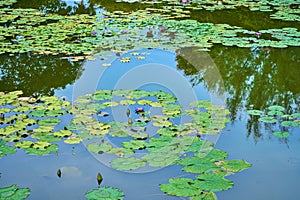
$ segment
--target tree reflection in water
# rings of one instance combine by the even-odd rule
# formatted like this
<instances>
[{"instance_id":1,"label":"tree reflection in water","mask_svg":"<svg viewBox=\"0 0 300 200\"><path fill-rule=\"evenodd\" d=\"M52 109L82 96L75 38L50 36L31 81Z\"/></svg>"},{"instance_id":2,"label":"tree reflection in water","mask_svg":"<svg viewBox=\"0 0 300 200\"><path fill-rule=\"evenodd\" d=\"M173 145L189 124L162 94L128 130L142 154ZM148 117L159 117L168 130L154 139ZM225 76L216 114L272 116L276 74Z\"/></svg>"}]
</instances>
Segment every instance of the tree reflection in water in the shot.
<instances>
[{"instance_id":1,"label":"tree reflection in water","mask_svg":"<svg viewBox=\"0 0 300 200\"><path fill-rule=\"evenodd\" d=\"M214 46L209 53L218 68L223 80L227 97L227 106L231 113L231 121L245 116L237 114L245 108L249 109L251 108L263 110L269 106L277 104L286 108L288 114L300 109L299 108L300 98L299 99L300 89L300 67L300 49L291 47L283 49L263 48L252 49L220 46ZM204 77L208 72L210 68L206 68L206 72L199 73L198 70L193 67L192 63L188 63L180 54L177 55L178 69L184 71L185 75L189 76L193 85L196 85L204 81ZM262 137L257 117L250 117L247 122L248 138L253 133L256 139ZM218 79L210 78L205 80L205 86L210 90L216 90L219 84ZM283 131L287 128L280 127ZM273 127L267 127L269 130ZM194 53L190 51L191 55Z\"/></svg>"},{"instance_id":2,"label":"tree reflection in water","mask_svg":"<svg viewBox=\"0 0 300 200\"><path fill-rule=\"evenodd\" d=\"M71 84L75 81L77 77L81 72L81 68L83 61L76 62L72 62L66 59L61 59L61 55L53 56L38 55L34 55L27 53L29 54L22 54L10 56L4 54L0 56L0 91L5 91L22 90L24 93L24 95L31 95L34 93L46 95L53 95L55 89L63 89L66 85Z\"/></svg>"}]
</instances>

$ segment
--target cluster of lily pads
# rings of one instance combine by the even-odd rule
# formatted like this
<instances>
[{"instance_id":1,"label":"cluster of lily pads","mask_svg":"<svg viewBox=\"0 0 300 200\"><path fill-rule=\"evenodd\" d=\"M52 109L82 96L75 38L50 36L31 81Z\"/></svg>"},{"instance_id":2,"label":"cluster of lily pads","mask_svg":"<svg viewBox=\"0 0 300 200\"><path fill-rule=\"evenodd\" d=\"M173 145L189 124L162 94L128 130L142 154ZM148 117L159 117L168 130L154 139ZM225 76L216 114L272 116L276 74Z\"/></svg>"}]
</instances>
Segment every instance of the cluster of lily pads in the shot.
<instances>
[{"instance_id":1,"label":"cluster of lily pads","mask_svg":"<svg viewBox=\"0 0 300 200\"><path fill-rule=\"evenodd\" d=\"M185 178L171 178L168 183L160 185L160 189L168 195L183 196L189 196L191 199L209 197L216 200L214 192L231 188L234 184L223 177L252 166L243 160L225 160L227 154L223 151L213 148L213 143L207 141L202 138L207 134L214 134L219 133L227 121L228 110L220 106L214 106L211 102L201 100L191 103L189 109L182 110L181 106L173 95L160 91L151 92L140 90L99 90L94 93L79 97L73 109L74 117L70 125L65 128L72 130L84 140L88 142L87 149L96 155L111 155L110 166L115 169L124 171L129 171L142 169L146 167L163 167L178 164L183 166L182 170L189 173L198 174L197 179ZM189 117L190 121L185 123L176 123L181 118L185 116ZM123 121L115 121L113 117L114 110L117 110L117 115L123 119ZM114 141L119 141L119 145L115 144Z\"/></svg>"},{"instance_id":2,"label":"cluster of lily pads","mask_svg":"<svg viewBox=\"0 0 300 200\"><path fill-rule=\"evenodd\" d=\"M296 112L292 114L287 114L284 107L277 105L272 105L274 106L270 106L264 111L258 110L252 109L254 110L249 110L247 111L249 115L256 116L259 122L260 122L273 125L272 128L273 135L279 138L285 138L289 137L290 134L288 129L292 127L296 128L296 127L300 128L300 113Z\"/></svg>"},{"instance_id":3,"label":"cluster of lily pads","mask_svg":"<svg viewBox=\"0 0 300 200\"><path fill-rule=\"evenodd\" d=\"M116 0L116 2L121 2L134 3L138 2L142 4L148 4L152 5L154 4L158 5L162 5L162 8L166 10L170 9L169 13L172 9L199 10L204 10L213 11L225 9L236 9L241 7L245 7L252 11L271 12L271 18L289 21L300 21L300 17L299 4L293 0L277 1L270 1L264 0L260 1L250 0L244 0L240 1L230 0L223 1L223 0L218 1L214 0L204 0L206 1L200 0Z\"/></svg>"},{"instance_id":4,"label":"cluster of lily pads","mask_svg":"<svg viewBox=\"0 0 300 200\"><path fill-rule=\"evenodd\" d=\"M160 185L160 189L167 194L178 196L189 196L193 199L198 196L215 198L214 192L229 189L234 184L223 177L249 167L251 165L242 160L225 160L227 154L223 151L213 148L213 144L202 138L207 134L215 134L220 132L228 121L227 117L228 111L223 107L214 105L210 102L201 100L191 103L189 108L184 110L173 95L162 91L126 90L99 90L94 93L78 97L73 107L66 101L55 96L33 97L21 97L22 91L17 91L0 94L0 115L1 119L0 136L0 157L17 152L15 148L23 148L27 154L44 155L57 151L58 145L54 143L62 140L66 143L71 144L79 143L83 141L90 141L86 148L91 152L97 154L108 154L112 156L110 163L111 167L118 170L135 170L145 167L163 167L178 164L183 166L182 170L197 175L196 179L184 178L171 178L168 183ZM87 191L86 196L89 200L98 197L106 197L122 199L124 195L119 189L108 187L100 187L96 190ZM116 121L113 117L114 108L118 110L118 117L123 115L124 120ZM66 114L74 118L68 123L64 122ZM181 117L189 117L188 122L180 123ZM111 142L116 140L122 141L119 146ZM2 188L4 192L0 195L5 195L6 188ZM24 194L29 191L20 189ZM13 191L18 192L14 185Z\"/></svg>"},{"instance_id":5,"label":"cluster of lily pads","mask_svg":"<svg viewBox=\"0 0 300 200\"><path fill-rule=\"evenodd\" d=\"M0 199L11 200L22 200L28 197L30 193L30 189L28 188L20 188L16 185L12 185L7 187L1 188L0 189Z\"/></svg>"},{"instance_id":6,"label":"cluster of lily pads","mask_svg":"<svg viewBox=\"0 0 300 200\"><path fill-rule=\"evenodd\" d=\"M22 95L22 91L15 91L7 93L1 93L0 96L0 139L1 156L15 152L14 148L24 149L27 154L44 155L52 152L56 152L58 147L57 144L52 144L65 138L64 142L71 144L82 142L80 138L79 138L70 131L57 127L62 121L61 116L68 114L71 108L70 103L62 100L54 96L36 98L32 97L19 97ZM6 145L7 144L13 144L13 147Z\"/></svg>"},{"instance_id":7,"label":"cluster of lily pads","mask_svg":"<svg viewBox=\"0 0 300 200\"><path fill-rule=\"evenodd\" d=\"M97 16L80 15L66 16L62 16L55 14L46 14L34 9L13 9L6 7L0 9L0 17L0 53L17 53L34 52L42 54L56 54L60 53L70 55L88 55L96 51L105 49L122 51L131 49L150 48L148 47L156 48L175 49L190 46L195 46L203 48L208 48L215 44L219 43L228 46L250 47L254 46L267 47L267 46L280 48L299 45L299 33L296 28L290 28L263 30L260 31L261 34L271 35L271 39L265 39L256 37L254 31L242 29L242 28L225 24L200 23L195 20L174 20L188 17L189 11L180 8L176 8L171 12L170 8L165 9L157 8L149 8L142 10L131 12L125 12L119 11L102 13Z\"/></svg>"}]
</instances>

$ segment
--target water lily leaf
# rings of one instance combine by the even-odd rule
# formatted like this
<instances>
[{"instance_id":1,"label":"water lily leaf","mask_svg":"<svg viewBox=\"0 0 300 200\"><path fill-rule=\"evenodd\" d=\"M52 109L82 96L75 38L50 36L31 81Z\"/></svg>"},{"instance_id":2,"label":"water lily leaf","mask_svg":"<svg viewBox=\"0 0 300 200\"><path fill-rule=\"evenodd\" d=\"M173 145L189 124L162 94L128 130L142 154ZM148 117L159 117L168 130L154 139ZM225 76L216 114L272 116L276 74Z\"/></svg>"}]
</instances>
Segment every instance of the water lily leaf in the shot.
<instances>
[{"instance_id":1,"label":"water lily leaf","mask_svg":"<svg viewBox=\"0 0 300 200\"><path fill-rule=\"evenodd\" d=\"M53 130L53 126L39 126L38 128L34 129L34 132L39 133L40 133L43 132L41 133L46 132L52 132Z\"/></svg>"},{"instance_id":2,"label":"water lily leaf","mask_svg":"<svg viewBox=\"0 0 300 200\"><path fill-rule=\"evenodd\" d=\"M44 149L50 146L51 144L49 142L43 141L37 141L32 145L31 144L30 148L43 149Z\"/></svg>"},{"instance_id":3,"label":"water lily leaf","mask_svg":"<svg viewBox=\"0 0 300 200\"><path fill-rule=\"evenodd\" d=\"M272 110L268 112L268 115L270 115L273 116L271 115L276 116L282 116L285 114L283 112L274 110Z\"/></svg>"},{"instance_id":4,"label":"water lily leaf","mask_svg":"<svg viewBox=\"0 0 300 200\"><path fill-rule=\"evenodd\" d=\"M285 121L281 122L281 125L287 127L297 127L298 125L298 123L294 121Z\"/></svg>"},{"instance_id":5,"label":"water lily leaf","mask_svg":"<svg viewBox=\"0 0 300 200\"><path fill-rule=\"evenodd\" d=\"M174 155L166 153L151 153L143 156L142 159L146 160L149 164L150 166L159 167L163 167L175 164L179 159L179 156Z\"/></svg>"},{"instance_id":6,"label":"water lily leaf","mask_svg":"<svg viewBox=\"0 0 300 200\"><path fill-rule=\"evenodd\" d=\"M117 170L134 170L142 167L146 165L146 161L142 160L132 157L125 158L125 157L123 158L117 158L111 161L111 167Z\"/></svg>"},{"instance_id":7,"label":"water lily leaf","mask_svg":"<svg viewBox=\"0 0 300 200\"><path fill-rule=\"evenodd\" d=\"M247 110L247 113L250 115L261 116L259 115L263 114L263 111L257 110Z\"/></svg>"},{"instance_id":8,"label":"water lily leaf","mask_svg":"<svg viewBox=\"0 0 300 200\"><path fill-rule=\"evenodd\" d=\"M156 152L160 150L171 142L173 139L172 137L162 136L157 138L155 137L150 138L149 142L146 145L147 150L150 152Z\"/></svg>"},{"instance_id":9,"label":"water lily leaf","mask_svg":"<svg viewBox=\"0 0 300 200\"><path fill-rule=\"evenodd\" d=\"M5 142L2 140L0 140L0 158L5 156L9 154L14 154L16 151L16 149L10 146L5 145Z\"/></svg>"},{"instance_id":10,"label":"water lily leaf","mask_svg":"<svg viewBox=\"0 0 300 200\"><path fill-rule=\"evenodd\" d=\"M95 142L93 143L92 143L87 146L87 150L91 152L98 153L104 153L108 152L113 148L111 144L104 142Z\"/></svg>"},{"instance_id":11,"label":"water lily leaf","mask_svg":"<svg viewBox=\"0 0 300 200\"><path fill-rule=\"evenodd\" d=\"M167 127L172 126L172 122L168 121L155 121L151 124L154 126L161 127Z\"/></svg>"},{"instance_id":12,"label":"water lily leaf","mask_svg":"<svg viewBox=\"0 0 300 200\"><path fill-rule=\"evenodd\" d=\"M95 200L99 199L104 200L122 200L124 196L124 193L119 189L111 187L100 187L97 189L88 191L87 193L86 191L85 197L89 200Z\"/></svg>"},{"instance_id":13,"label":"water lily leaf","mask_svg":"<svg viewBox=\"0 0 300 200\"><path fill-rule=\"evenodd\" d=\"M20 188L16 185L12 185L7 187L1 188L0 189L0 199L11 200L22 200L28 197L30 193L30 189L28 188Z\"/></svg>"},{"instance_id":14,"label":"water lily leaf","mask_svg":"<svg viewBox=\"0 0 300 200\"><path fill-rule=\"evenodd\" d=\"M122 145L125 148L133 150L140 150L145 148L146 142L142 140L131 140L127 142L123 142Z\"/></svg>"},{"instance_id":15,"label":"water lily leaf","mask_svg":"<svg viewBox=\"0 0 300 200\"><path fill-rule=\"evenodd\" d=\"M243 160L226 160L218 162L218 165L222 166L224 168L233 172L238 172L250 167L251 167L251 164L250 164Z\"/></svg>"},{"instance_id":16,"label":"water lily leaf","mask_svg":"<svg viewBox=\"0 0 300 200\"><path fill-rule=\"evenodd\" d=\"M291 116L294 118L299 118L300 117L300 113L293 113Z\"/></svg>"},{"instance_id":17,"label":"water lily leaf","mask_svg":"<svg viewBox=\"0 0 300 200\"><path fill-rule=\"evenodd\" d=\"M61 120L56 118L45 118L47 119L42 119L38 121L38 124L41 126L54 126L61 122Z\"/></svg>"},{"instance_id":18,"label":"water lily leaf","mask_svg":"<svg viewBox=\"0 0 300 200\"><path fill-rule=\"evenodd\" d=\"M259 118L260 123L261 122L268 123L276 123L277 121L278 120L273 117L266 116Z\"/></svg>"},{"instance_id":19,"label":"water lily leaf","mask_svg":"<svg viewBox=\"0 0 300 200\"><path fill-rule=\"evenodd\" d=\"M211 192L204 192L203 194L202 192L200 196L195 196L190 198L190 200L217 200L217 195L216 197L215 193Z\"/></svg>"},{"instance_id":20,"label":"water lily leaf","mask_svg":"<svg viewBox=\"0 0 300 200\"><path fill-rule=\"evenodd\" d=\"M283 111L286 109L284 107L277 105L272 106L268 107L269 110L274 111Z\"/></svg>"},{"instance_id":21,"label":"water lily leaf","mask_svg":"<svg viewBox=\"0 0 300 200\"><path fill-rule=\"evenodd\" d=\"M61 130L57 132L54 132L53 134L54 136L61 137L67 137L72 135L72 132L68 130Z\"/></svg>"},{"instance_id":22,"label":"water lily leaf","mask_svg":"<svg viewBox=\"0 0 300 200\"><path fill-rule=\"evenodd\" d=\"M201 157L199 158L211 161L217 161L225 159L228 155L227 153L221 150L219 150L214 148L210 148L212 149L205 150L198 152L196 156Z\"/></svg>"},{"instance_id":23,"label":"water lily leaf","mask_svg":"<svg viewBox=\"0 0 300 200\"><path fill-rule=\"evenodd\" d=\"M198 181L195 181L196 185L198 185L198 187L202 188L205 190L214 192L219 191L230 189L232 186L233 188L233 182L225 179L223 176L215 174L202 174L198 176L197 177Z\"/></svg>"},{"instance_id":24,"label":"water lily leaf","mask_svg":"<svg viewBox=\"0 0 300 200\"><path fill-rule=\"evenodd\" d=\"M82 130L83 130L85 126L82 124L73 124L73 123L68 125L64 128L71 131Z\"/></svg>"},{"instance_id":25,"label":"water lily leaf","mask_svg":"<svg viewBox=\"0 0 300 200\"><path fill-rule=\"evenodd\" d=\"M127 157L134 154L134 151L129 149L121 148L113 148L108 152L106 153L113 154L114 154L120 157Z\"/></svg>"},{"instance_id":26,"label":"water lily leaf","mask_svg":"<svg viewBox=\"0 0 300 200\"><path fill-rule=\"evenodd\" d=\"M78 143L82 142L82 138L81 138L76 137L76 134L75 136L73 135L69 137L65 140L64 139L64 143L71 144L80 144Z\"/></svg>"},{"instance_id":27,"label":"water lily leaf","mask_svg":"<svg viewBox=\"0 0 300 200\"><path fill-rule=\"evenodd\" d=\"M57 152L58 146L54 144L53 144L48 147L44 149L28 148L26 148L24 149L27 154L40 155L38 156L44 155L48 155L48 154Z\"/></svg>"},{"instance_id":28,"label":"water lily leaf","mask_svg":"<svg viewBox=\"0 0 300 200\"><path fill-rule=\"evenodd\" d=\"M125 99L127 100L122 100L118 103L121 105L133 105L137 103L135 101L130 99Z\"/></svg>"},{"instance_id":29,"label":"water lily leaf","mask_svg":"<svg viewBox=\"0 0 300 200\"><path fill-rule=\"evenodd\" d=\"M169 195L180 196L195 196L199 195L201 191L199 191L195 185L195 181L193 179L187 178L171 178L170 180L169 178L169 183L160 185L160 189L165 193Z\"/></svg>"},{"instance_id":30,"label":"water lily leaf","mask_svg":"<svg viewBox=\"0 0 300 200\"><path fill-rule=\"evenodd\" d=\"M46 113L47 116L51 116L55 117L60 116L66 114L66 111L63 110L47 110ZM60 107L58 108L60 109Z\"/></svg>"},{"instance_id":31,"label":"water lily leaf","mask_svg":"<svg viewBox=\"0 0 300 200\"><path fill-rule=\"evenodd\" d=\"M93 94L92 99L95 100L99 101L108 100L112 99L111 91L107 90L99 90L97 91Z\"/></svg>"},{"instance_id":32,"label":"water lily leaf","mask_svg":"<svg viewBox=\"0 0 300 200\"><path fill-rule=\"evenodd\" d=\"M193 106L200 108L209 108L213 106L211 101L201 100L200 100L190 103L190 106L195 107Z\"/></svg>"},{"instance_id":33,"label":"water lily leaf","mask_svg":"<svg viewBox=\"0 0 300 200\"><path fill-rule=\"evenodd\" d=\"M33 110L35 111L31 111L30 114L31 115L34 117L42 117L46 116L46 111L48 110Z\"/></svg>"},{"instance_id":34,"label":"water lily leaf","mask_svg":"<svg viewBox=\"0 0 300 200\"><path fill-rule=\"evenodd\" d=\"M285 138L289 137L290 133L289 135L289 132L274 132L273 135L279 138Z\"/></svg>"},{"instance_id":35,"label":"water lily leaf","mask_svg":"<svg viewBox=\"0 0 300 200\"><path fill-rule=\"evenodd\" d=\"M182 159L178 162L179 164L184 166L183 170L187 172L194 173L198 173L198 174L202 173L218 168L218 166L212 161L206 159L202 159L196 156L189 158L184 158Z\"/></svg>"},{"instance_id":36,"label":"water lily leaf","mask_svg":"<svg viewBox=\"0 0 300 200\"><path fill-rule=\"evenodd\" d=\"M39 132L41 133L36 133L30 136L33 138L37 138L40 141L55 142L59 141L60 140L62 139L58 137L52 135L52 133L48 132Z\"/></svg>"},{"instance_id":37,"label":"water lily leaf","mask_svg":"<svg viewBox=\"0 0 300 200\"><path fill-rule=\"evenodd\" d=\"M13 145L17 148L31 148L34 144L34 142L28 140L24 140L20 142L17 142Z\"/></svg>"}]
</instances>

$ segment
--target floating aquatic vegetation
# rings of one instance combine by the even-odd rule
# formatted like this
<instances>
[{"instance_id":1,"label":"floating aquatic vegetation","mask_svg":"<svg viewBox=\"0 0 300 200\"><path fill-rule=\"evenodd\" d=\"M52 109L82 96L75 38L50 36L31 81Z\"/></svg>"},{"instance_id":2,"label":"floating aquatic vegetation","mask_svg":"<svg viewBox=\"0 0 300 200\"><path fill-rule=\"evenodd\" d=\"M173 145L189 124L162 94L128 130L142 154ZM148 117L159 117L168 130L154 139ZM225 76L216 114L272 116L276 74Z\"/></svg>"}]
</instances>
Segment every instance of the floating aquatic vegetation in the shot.
<instances>
[{"instance_id":1,"label":"floating aquatic vegetation","mask_svg":"<svg viewBox=\"0 0 300 200\"><path fill-rule=\"evenodd\" d=\"M289 132L274 132L273 135L279 138L285 138L289 137L290 133L289 135Z\"/></svg>"},{"instance_id":2,"label":"floating aquatic vegetation","mask_svg":"<svg viewBox=\"0 0 300 200\"><path fill-rule=\"evenodd\" d=\"M20 91L13 91L15 92L1 93L0 97L2 118L0 131L1 147L3 155L15 152L12 148L19 148L24 149L26 153L30 154L43 155L52 153L57 151L58 146L52 143L60 140L64 137L68 137L64 142L71 144L80 143L82 139L78 137L68 130L61 130L53 131L56 126L61 123L61 116L69 112L69 107L70 103L59 99L58 97L40 97L38 101L32 102L24 101L28 97L20 97L23 93ZM10 146L2 145L3 141L9 144L14 144Z\"/></svg>"},{"instance_id":3,"label":"floating aquatic vegetation","mask_svg":"<svg viewBox=\"0 0 300 200\"><path fill-rule=\"evenodd\" d=\"M28 197L30 193L30 189L28 188L20 188L16 185L12 185L7 187L1 188L0 189L0 199L11 200L22 200Z\"/></svg>"},{"instance_id":4,"label":"floating aquatic vegetation","mask_svg":"<svg viewBox=\"0 0 300 200\"><path fill-rule=\"evenodd\" d=\"M112 159L111 165L114 169L121 170L134 170L142 167L146 165L146 161L139 159L138 159L134 157L126 157L122 158L117 158L113 160Z\"/></svg>"},{"instance_id":5,"label":"floating aquatic vegetation","mask_svg":"<svg viewBox=\"0 0 300 200\"><path fill-rule=\"evenodd\" d=\"M85 195L88 200L102 199L105 200L122 200L124 196L124 193L119 189L111 187L100 187L97 189L88 191Z\"/></svg>"},{"instance_id":6,"label":"floating aquatic vegetation","mask_svg":"<svg viewBox=\"0 0 300 200\"><path fill-rule=\"evenodd\" d=\"M175 164L179 159L179 156L173 155L174 154L164 153L151 153L143 156L142 159L146 160L149 164L150 166L157 167L163 167Z\"/></svg>"},{"instance_id":7,"label":"floating aquatic vegetation","mask_svg":"<svg viewBox=\"0 0 300 200\"><path fill-rule=\"evenodd\" d=\"M249 110L247 111L250 116L256 116L259 122L268 123L272 124L271 131L272 131L274 136L280 138L287 138L290 134L288 130L287 129L300 127L300 114L297 112L291 114L287 114L285 108L281 106L277 105L272 105L274 106L270 106L265 110L267 111L253 110Z\"/></svg>"},{"instance_id":8,"label":"floating aquatic vegetation","mask_svg":"<svg viewBox=\"0 0 300 200\"><path fill-rule=\"evenodd\" d=\"M253 31L225 24L200 23L194 20L181 20L188 16L189 11L179 8L166 7L165 9L157 8L152 8L131 12L125 12L119 11L102 13L98 16L79 15L69 16L61 16L53 14L45 14L33 9L0 9L0 12L6 17L1 18L3 24L8 24L8 26L0 26L0 53L12 53L35 52L41 54L51 54L84 55L79 57L69 56L74 61L86 58L94 60L89 54L102 49L108 49L120 52L132 49L149 48L156 48L175 49L184 47L195 46L203 48L210 48L213 44L218 43L228 46L251 47L255 46L260 47L264 47L268 46L281 48L299 45L299 32L295 29L280 29L260 30L259 32L263 34L268 33L272 38L268 40L261 38L253 38ZM126 63L131 61L131 57L121 57L120 61ZM135 59L142 59L145 57L134 54ZM295 8L291 10L295 13ZM238 36L243 33L242 37Z\"/></svg>"},{"instance_id":9,"label":"floating aquatic vegetation","mask_svg":"<svg viewBox=\"0 0 300 200\"><path fill-rule=\"evenodd\" d=\"M10 146L5 145L5 142L2 140L0 140L0 158L9 154L14 154L16 152L15 148L14 148Z\"/></svg>"},{"instance_id":10,"label":"floating aquatic vegetation","mask_svg":"<svg viewBox=\"0 0 300 200\"><path fill-rule=\"evenodd\" d=\"M227 170L234 172L238 172L242 170L250 167L252 165L243 160L223 160L225 161L221 161L217 163L220 167L221 166Z\"/></svg>"}]
</instances>

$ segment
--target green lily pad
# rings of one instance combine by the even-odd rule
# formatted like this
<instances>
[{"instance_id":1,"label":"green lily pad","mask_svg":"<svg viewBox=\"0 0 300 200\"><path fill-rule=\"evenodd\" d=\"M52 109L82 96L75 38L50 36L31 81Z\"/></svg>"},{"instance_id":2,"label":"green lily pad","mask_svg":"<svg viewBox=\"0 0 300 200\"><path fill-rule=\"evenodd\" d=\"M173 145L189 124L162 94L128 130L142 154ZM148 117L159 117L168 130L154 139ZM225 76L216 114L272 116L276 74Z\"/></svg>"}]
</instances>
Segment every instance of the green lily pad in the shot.
<instances>
[{"instance_id":1,"label":"green lily pad","mask_svg":"<svg viewBox=\"0 0 300 200\"><path fill-rule=\"evenodd\" d=\"M202 192L200 196L194 196L189 199L191 200L217 200L217 195L216 197L215 193L211 192L204 192L203 194Z\"/></svg>"},{"instance_id":2,"label":"green lily pad","mask_svg":"<svg viewBox=\"0 0 300 200\"><path fill-rule=\"evenodd\" d=\"M61 137L67 137L72 135L72 132L68 130L61 130L57 132L54 132L53 134L54 136Z\"/></svg>"},{"instance_id":3,"label":"green lily pad","mask_svg":"<svg viewBox=\"0 0 300 200\"><path fill-rule=\"evenodd\" d=\"M140 150L145 148L146 142L142 140L131 140L127 142L123 142L122 145L125 148L133 150Z\"/></svg>"},{"instance_id":4,"label":"green lily pad","mask_svg":"<svg viewBox=\"0 0 300 200\"><path fill-rule=\"evenodd\" d=\"M117 170L134 170L142 167L146 165L146 161L142 160L132 157L125 158L125 157L123 158L117 158L111 161L111 167Z\"/></svg>"},{"instance_id":5,"label":"green lily pad","mask_svg":"<svg viewBox=\"0 0 300 200\"><path fill-rule=\"evenodd\" d=\"M200 194L201 193L196 186L194 180L189 178L171 178L170 180L169 178L169 183L160 185L160 189L165 193L169 195L184 197L187 196L196 196Z\"/></svg>"},{"instance_id":6,"label":"green lily pad","mask_svg":"<svg viewBox=\"0 0 300 200\"><path fill-rule=\"evenodd\" d=\"M48 154L57 152L58 148L58 146L54 144L53 144L48 147L44 149L30 148L26 148L24 149L27 154L31 154L40 156L44 155L48 155Z\"/></svg>"},{"instance_id":7,"label":"green lily pad","mask_svg":"<svg viewBox=\"0 0 300 200\"><path fill-rule=\"evenodd\" d=\"M289 135L289 132L274 132L273 135L279 138L285 138L289 137L290 133Z\"/></svg>"},{"instance_id":8,"label":"green lily pad","mask_svg":"<svg viewBox=\"0 0 300 200\"><path fill-rule=\"evenodd\" d=\"M89 200L99 200L97 199L106 200L122 200L124 196L124 193L119 189L111 187L100 187L97 189L88 191L87 193L86 191L85 197Z\"/></svg>"},{"instance_id":9,"label":"green lily pad","mask_svg":"<svg viewBox=\"0 0 300 200\"><path fill-rule=\"evenodd\" d=\"M7 187L1 188L0 189L0 199L11 200L22 200L28 197L30 193L30 189L28 188L20 188L16 185L12 185Z\"/></svg>"},{"instance_id":10,"label":"green lily pad","mask_svg":"<svg viewBox=\"0 0 300 200\"><path fill-rule=\"evenodd\" d=\"M184 166L183 170L187 172L194 173L198 173L198 174L213 170L214 169L218 168L218 166L212 161L206 159L202 159L198 157L194 156L196 157L186 158L181 159L178 163Z\"/></svg>"},{"instance_id":11,"label":"green lily pad","mask_svg":"<svg viewBox=\"0 0 300 200\"><path fill-rule=\"evenodd\" d=\"M286 109L284 107L277 105L272 106L268 107L269 110L274 111L283 111Z\"/></svg>"},{"instance_id":12,"label":"green lily pad","mask_svg":"<svg viewBox=\"0 0 300 200\"><path fill-rule=\"evenodd\" d=\"M233 188L233 182L225 179L224 178L223 176L215 174L202 174L198 176L197 177L198 181L195 181L196 184L199 185L200 188L203 188L203 190L211 191L213 192L225 190L230 189L232 186Z\"/></svg>"},{"instance_id":13,"label":"green lily pad","mask_svg":"<svg viewBox=\"0 0 300 200\"><path fill-rule=\"evenodd\" d=\"M294 121L285 121L281 122L281 125L287 127L297 127L298 125L298 123Z\"/></svg>"},{"instance_id":14,"label":"green lily pad","mask_svg":"<svg viewBox=\"0 0 300 200\"><path fill-rule=\"evenodd\" d=\"M196 156L201 157L199 158L204 159L210 161L217 161L225 159L228 155L227 153L221 150L220 150L213 148L212 149L204 150L197 153Z\"/></svg>"},{"instance_id":15,"label":"green lily pad","mask_svg":"<svg viewBox=\"0 0 300 200\"><path fill-rule=\"evenodd\" d=\"M151 153L143 156L142 159L147 160L150 166L159 167L163 167L175 164L179 159L179 156L174 155L166 153Z\"/></svg>"},{"instance_id":16,"label":"green lily pad","mask_svg":"<svg viewBox=\"0 0 300 200\"><path fill-rule=\"evenodd\" d=\"M100 153L108 152L113 148L111 144L105 142L101 142L99 143L95 142L93 143L92 143L88 145L87 146L87 150L91 152Z\"/></svg>"},{"instance_id":17,"label":"green lily pad","mask_svg":"<svg viewBox=\"0 0 300 200\"><path fill-rule=\"evenodd\" d=\"M251 164L250 164L243 160L226 160L219 162L219 165L228 170L229 170L233 172L238 172L250 167L251 167Z\"/></svg>"},{"instance_id":18,"label":"green lily pad","mask_svg":"<svg viewBox=\"0 0 300 200\"><path fill-rule=\"evenodd\" d=\"M49 132L44 132L46 133L40 132L42 133L36 133L31 136L32 138L36 138L40 141L55 142L59 141L60 140L62 139L59 137L57 137L51 134L53 133Z\"/></svg>"},{"instance_id":19,"label":"green lily pad","mask_svg":"<svg viewBox=\"0 0 300 200\"><path fill-rule=\"evenodd\" d=\"M276 123L277 121L278 120L273 117L266 116L259 118L260 123L261 122L268 123Z\"/></svg>"},{"instance_id":20,"label":"green lily pad","mask_svg":"<svg viewBox=\"0 0 300 200\"><path fill-rule=\"evenodd\" d=\"M61 122L61 120L56 118L45 118L47 119L42 119L38 121L38 124L41 126L54 126Z\"/></svg>"},{"instance_id":21,"label":"green lily pad","mask_svg":"<svg viewBox=\"0 0 300 200\"><path fill-rule=\"evenodd\" d=\"M2 140L0 140L0 158L5 156L9 154L14 154L16 151L16 149L10 146L5 145L5 142Z\"/></svg>"},{"instance_id":22,"label":"green lily pad","mask_svg":"<svg viewBox=\"0 0 300 200\"><path fill-rule=\"evenodd\" d=\"M257 110L247 110L247 113L250 115L261 116L259 115L263 114L263 111Z\"/></svg>"},{"instance_id":23,"label":"green lily pad","mask_svg":"<svg viewBox=\"0 0 300 200\"><path fill-rule=\"evenodd\" d=\"M75 136L71 136L65 140L64 139L64 143L71 144L80 144L78 143L82 142L82 138L79 138Z\"/></svg>"}]
</instances>

